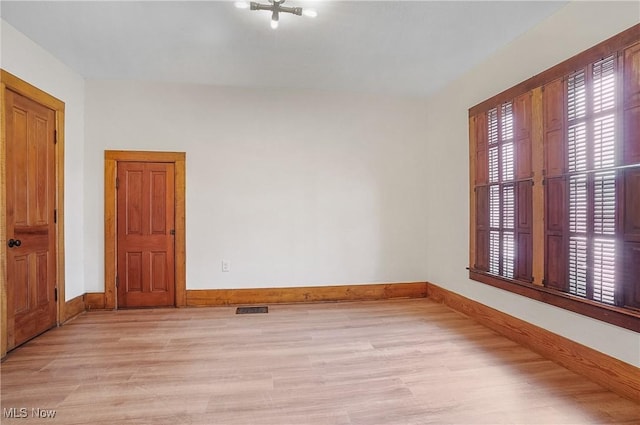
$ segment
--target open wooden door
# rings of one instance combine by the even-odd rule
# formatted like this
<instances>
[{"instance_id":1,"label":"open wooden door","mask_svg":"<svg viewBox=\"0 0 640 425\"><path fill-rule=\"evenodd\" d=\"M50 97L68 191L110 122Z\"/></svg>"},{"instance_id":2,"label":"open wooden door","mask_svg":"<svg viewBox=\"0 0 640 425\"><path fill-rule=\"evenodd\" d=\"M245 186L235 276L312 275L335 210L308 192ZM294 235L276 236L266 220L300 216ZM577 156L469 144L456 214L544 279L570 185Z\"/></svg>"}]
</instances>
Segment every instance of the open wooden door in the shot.
<instances>
[{"instance_id":1,"label":"open wooden door","mask_svg":"<svg viewBox=\"0 0 640 425\"><path fill-rule=\"evenodd\" d=\"M57 319L56 256L56 206L55 111L37 102L11 90L6 90L4 96L4 111L6 143L6 256L7 336L7 350L11 349L56 325Z\"/></svg>"}]
</instances>

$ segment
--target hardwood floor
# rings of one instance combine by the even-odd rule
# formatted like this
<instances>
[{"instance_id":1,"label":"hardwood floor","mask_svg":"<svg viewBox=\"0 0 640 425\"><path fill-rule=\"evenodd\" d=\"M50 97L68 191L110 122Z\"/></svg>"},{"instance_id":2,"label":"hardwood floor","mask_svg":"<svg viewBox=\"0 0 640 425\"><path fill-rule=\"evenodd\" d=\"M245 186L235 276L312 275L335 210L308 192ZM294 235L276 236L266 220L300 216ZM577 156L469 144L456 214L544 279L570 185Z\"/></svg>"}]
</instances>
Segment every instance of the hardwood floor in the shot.
<instances>
[{"instance_id":1,"label":"hardwood floor","mask_svg":"<svg viewBox=\"0 0 640 425\"><path fill-rule=\"evenodd\" d=\"M284 305L270 305L268 314L236 315L233 307L90 312L35 339L9 354L1 366L3 423L100 424L230 424L254 425L315 424L637 424L640 417L640 405L621 397L549 361L444 306L425 299L368 302ZM54 419L32 418L32 408L55 410ZM7 414L21 415L20 408L25 408L27 419L7 418Z\"/></svg>"}]
</instances>

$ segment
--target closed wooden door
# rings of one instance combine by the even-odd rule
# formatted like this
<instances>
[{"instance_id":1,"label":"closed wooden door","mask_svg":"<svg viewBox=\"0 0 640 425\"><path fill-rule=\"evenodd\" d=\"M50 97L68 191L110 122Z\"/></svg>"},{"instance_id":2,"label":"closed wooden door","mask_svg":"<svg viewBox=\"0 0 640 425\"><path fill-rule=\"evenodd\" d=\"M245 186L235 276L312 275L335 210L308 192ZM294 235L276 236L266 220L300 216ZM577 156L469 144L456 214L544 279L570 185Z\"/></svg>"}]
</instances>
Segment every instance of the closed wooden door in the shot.
<instances>
[{"instance_id":1,"label":"closed wooden door","mask_svg":"<svg viewBox=\"0 0 640 425\"><path fill-rule=\"evenodd\" d=\"M55 111L7 89L5 101L6 145L6 184L7 284L7 348L10 349L56 325L56 271L55 198L56 194L55 169Z\"/></svg>"},{"instance_id":2,"label":"closed wooden door","mask_svg":"<svg viewBox=\"0 0 640 425\"><path fill-rule=\"evenodd\" d=\"M151 307L175 305L174 228L174 163L134 162L119 162L117 166L117 257L118 265L117 279L118 307Z\"/></svg>"}]
</instances>

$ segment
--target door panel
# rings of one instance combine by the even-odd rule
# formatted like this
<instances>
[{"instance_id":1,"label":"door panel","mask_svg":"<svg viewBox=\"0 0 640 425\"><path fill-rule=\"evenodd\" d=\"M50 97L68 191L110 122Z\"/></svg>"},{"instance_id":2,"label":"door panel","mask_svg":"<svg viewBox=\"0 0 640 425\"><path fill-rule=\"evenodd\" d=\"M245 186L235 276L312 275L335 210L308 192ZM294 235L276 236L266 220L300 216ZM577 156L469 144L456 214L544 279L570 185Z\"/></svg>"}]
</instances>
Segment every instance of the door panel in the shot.
<instances>
[{"instance_id":1,"label":"door panel","mask_svg":"<svg viewBox=\"0 0 640 425\"><path fill-rule=\"evenodd\" d=\"M486 112L480 114L474 118L476 145L476 159L475 168L476 172L475 181L475 185L484 185L488 184L488 162L487 139L488 137L487 116Z\"/></svg>"},{"instance_id":2,"label":"door panel","mask_svg":"<svg viewBox=\"0 0 640 425\"><path fill-rule=\"evenodd\" d=\"M547 177L554 177L563 175L565 172L565 147L564 143L565 131L564 126L565 118L564 97L564 84L562 78L543 86L544 145L544 172Z\"/></svg>"},{"instance_id":3,"label":"door panel","mask_svg":"<svg viewBox=\"0 0 640 425\"><path fill-rule=\"evenodd\" d=\"M567 193L565 177L558 177L545 179L545 206L546 210L545 215L546 219L545 224L545 286L564 291L568 289L566 278L568 269L567 258L567 243L565 236L567 232L568 220L566 213Z\"/></svg>"},{"instance_id":4,"label":"door panel","mask_svg":"<svg viewBox=\"0 0 640 425\"><path fill-rule=\"evenodd\" d=\"M489 186L478 186L476 189L476 255L474 267L479 270L485 271L489 271L489 242L488 238L489 220Z\"/></svg>"},{"instance_id":5,"label":"door panel","mask_svg":"<svg viewBox=\"0 0 640 425\"><path fill-rule=\"evenodd\" d=\"M55 131L55 111L7 89L5 116L7 140L6 146L7 204L7 238L18 242L7 248L7 325L8 335L7 348L10 349L43 332L56 324L55 280L56 276L55 225L54 221L55 189L55 162L54 153Z\"/></svg>"},{"instance_id":6,"label":"door panel","mask_svg":"<svg viewBox=\"0 0 640 425\"><path fill-rule=\"evenodd\" d=\"M14 301L13 305L15 314L23 313L28 311L30 303L29 296L30 292L29 287L30 280L29 277L28 257L25 255L15 255L13 262L13 283Z\"/></svg>"},{"instance_id":7,"label":"door panel","mask_svg":"<svg viewBox=\"0 0 640 425\"><path fill-rule=\"evenodd\" d=\"M623 252L624 259L623 263L624 267L622 274L623 287L625 296L624 301L624 305L639 309L640 309L640 243L625 243L623 247L624 251Z\"/></svg>"},{"instance_id":8,"label":"door panel","mask_svg":"<svg viewBox=\"0 0 640 425\"><path fill-rule=\"evenodd\" d=\"M516 179L524 179L532 177L532 148L531 144L532 124L532 92L527 92L518 97L514 101L514 125L516 152Z\"/></svg>"},{"instance_id":9,"label":"door panel","mask_svg":"<svg viewBox=\"0 0 640 425\"><path fill-rule=\"evenodd\" d=\"M117 222L118 226L118 306L122 308L137 307L171 306L175 304L174 234L174 163L118 162Z\"/></svg>"}]
</instances>

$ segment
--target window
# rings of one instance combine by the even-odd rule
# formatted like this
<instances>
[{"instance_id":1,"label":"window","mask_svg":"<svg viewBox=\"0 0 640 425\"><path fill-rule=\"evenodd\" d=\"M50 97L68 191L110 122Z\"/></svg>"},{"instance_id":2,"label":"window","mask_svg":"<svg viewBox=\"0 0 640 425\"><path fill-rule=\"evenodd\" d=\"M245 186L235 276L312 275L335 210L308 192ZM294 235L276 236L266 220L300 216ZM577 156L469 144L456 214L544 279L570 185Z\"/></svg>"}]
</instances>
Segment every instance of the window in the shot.
<instances>
[{"instance_id":1,"label":"window","mask_svg":"<svg viewBox=\"0 0 640 425\"><path fill-rule=\"evenodd\" d=\"M532 264L532 203L531 134L531 94L525 94L516 98L499 104L486 112L474 117L477 142L474 191L476 200L475 251L474 269L503 278L531 282Z\"/></svg>"},{"instance_id":2,"label":"window","mask_svg":"<svg viewBox=\"0 0 640 425\"><path fill-rule=\"evenodd\" d=\"M640 332L640 38L640 24L470 109L470 148L474 154L470 163L473 189L471 193L470 278Z\"/></svg>"},{"instance_id":3,"label":"window","mask_svg":"<svg viewBox=\"0 0 640 425\"><path fill-rule=\"evenodd\" d=\"M567 77L567 137L569 193L569 293L609 304L616 303L616 267L616 183L617 179L615 147L616 110L615 57L611 56L572 74Z\"/></svg>"}]
</instances>

